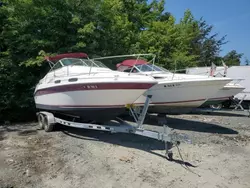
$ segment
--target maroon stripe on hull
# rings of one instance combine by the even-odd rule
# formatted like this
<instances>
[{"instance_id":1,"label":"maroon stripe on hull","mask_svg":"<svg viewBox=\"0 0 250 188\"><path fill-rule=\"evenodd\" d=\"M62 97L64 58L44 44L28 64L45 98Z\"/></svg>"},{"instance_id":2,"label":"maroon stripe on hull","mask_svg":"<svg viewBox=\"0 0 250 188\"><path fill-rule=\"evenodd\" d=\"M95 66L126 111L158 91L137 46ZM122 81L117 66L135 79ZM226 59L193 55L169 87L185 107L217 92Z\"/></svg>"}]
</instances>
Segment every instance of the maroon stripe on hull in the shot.
<instances>
[{"instance_id":1,"label":"maroon stripe on hull","mask_svg":"<svg viewBox=\"0 0 250 188\"><path fill-rule=\"evenodd\" d=\"M48 88L42 89L37 90L35 93L36 96L49 94L62 92L75 91L95 90L107 90L126 89L147 89L151 88L154 84L148 83L94 83L90 84L74 84L57 86Z\"/></svg>"},{"instance_id":2,"label":"maroon stripe on hull","mask_svg":"<svg viewBox=\"0 0 250 188\"><path fill-rule=\"evenodd\" d=\"M151 103L154 104L165 104L178 103L182 103L193 102L204 101L207 99L196 99L198 100L194 100L180 101L167 102L163 102Z\"/></svg>"},{"instance_id":3,"label":"maroon stripe on hull","mask_svg":"<svg viewBox=\"0 0 250 188\"><path fill-rule=\"evenodd\" d=\"M213 98L208 99L210 100L217 100L228 99L232 97L233 96L229 96L227 97L223 97Z\"/></svg>"},{"instance_id":4,"label":"maroon stripe on hull","mask_svg":"<svg viewBox=\"0 0 250 188\"><path fill-rule=\"evenodd\" d=\"M199 99L195 100L191 100L183 101L179 101L165 102L154 102L156 103L153 102L149 104L166 104L179 103L195 102L200 101L204 101L207 99ZM138 104L145 104L143 103L135 103Z\"/></svg>"},{"instance_id":5,"label":"maroon stripe on hull","mask_svg":"<svg viewBox=\"0 0 250 188\"><path fill-rule=\"evenodd\" d=\"M125 107L125 105L47 105L49 106L63 108L114 108L121 107ZM39 103L38 105L40 105Z\"/></svg>"}]
</instances>

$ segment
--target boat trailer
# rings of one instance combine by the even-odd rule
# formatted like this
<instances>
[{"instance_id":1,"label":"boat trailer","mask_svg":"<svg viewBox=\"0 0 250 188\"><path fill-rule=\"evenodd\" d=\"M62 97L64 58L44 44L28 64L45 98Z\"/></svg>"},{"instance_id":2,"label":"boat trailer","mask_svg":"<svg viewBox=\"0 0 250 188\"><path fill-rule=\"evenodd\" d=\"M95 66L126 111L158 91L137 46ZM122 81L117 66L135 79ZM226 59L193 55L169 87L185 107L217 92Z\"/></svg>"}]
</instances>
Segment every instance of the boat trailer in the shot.
<instances>
[{"instance_id":1,"label":"boat trailer","mask_svg":"<svg viewBox=\"0 0 250 188\"><path fill-rule=\"evenodd\" d=\"M134 118L135 122L135 126L126 122L120 118L116 118L116 120L119 124L119 126L104 125L88 123L80 123L78 122L65 120L54 116L51 112L41 111L37 113L39 127L47 132L51 132L54 128L56 123L67 126L77 128L89 129L94 130L105 131L113 133L126 133L138 135L154 139L161 141L165 143L165 147L166 155L167 159L172 160L173 158L173 154L172 149L174 145L178 145L182 142L190 143L191 142L187 135L183 134L178 134L172 131L172 129L167 126L167 116L159 117L158 124L163 126L164 130L163 132L158 132L144 129L143 123L148 109L150 98L153 97L149 95L146 99L142 112L138 116L138 112L139 111L135 112L132 106L129 109Z\"/></svg>"}]
</instances>

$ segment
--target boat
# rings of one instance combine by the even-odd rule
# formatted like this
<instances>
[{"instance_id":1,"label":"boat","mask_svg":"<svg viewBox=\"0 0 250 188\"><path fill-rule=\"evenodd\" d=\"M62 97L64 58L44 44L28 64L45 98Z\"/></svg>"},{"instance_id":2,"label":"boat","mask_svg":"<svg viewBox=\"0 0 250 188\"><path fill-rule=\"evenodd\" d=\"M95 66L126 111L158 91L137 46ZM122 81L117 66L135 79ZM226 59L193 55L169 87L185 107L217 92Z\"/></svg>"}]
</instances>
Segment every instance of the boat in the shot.
<instances>
[{"instance_id":1,"label":"boat","mask_svg":"<svg viewBox=\"0 0 250 188\"><path fill-rule=\"evenodd\" d=\"M186 70L186 74L193 75L206 75L206 76L210 75L216 77L228 77L234 80L227 84L221 89L212 97L205 102L201 107L205 107L210 106L210 107L218 109L222 107L222 106L229 107L231 103L231 99L236 98L240 100L246 100L244 101L250 100L248 88L249 79L247 79L250 72L249 67L245 66L234 66L227 68L229 67L223 66L218 66L213 68L215 69L212 72L211 69L213 67L199 67L187 68Z\"/></svg>"},{"instance_id":2,"label":"boat","mask_svg":"<svg viewBox=\"0 0 250 188\"><path fill-rule=\"evenodd\" d=\"M201 105L201 107L207 107L209 106L215 109L219 109L222 108L223 105L225 105L228 107L229 107L231 103L226 103L229 101L234 98L234 96L243 91L246 88L241 85L237 83L235 83L231 82L227 84L221 89L212 97L207 100L206 102Z\"/></svg>"},{"instance_id":3,"label":"boat","mask_svg":"<svg viewBox=\"0 0 250 188\"><path fill-rule=\"evenodd\" d=\"M117 70L124 72L128 72L135 75L146 75L154 77L159 83L152 87L134 103L137 104L141 104L145 101L145 97L149 94L152 95L151 102L149 107L148 112L155 113L171 113L175 114L186 113L190 112L194 108L196 108L200 106L210 98L216 94L219 90L232 80L231 78L226 78L222 77L220 78L204 76L197 75L193 75L179 74L173 73L163 68L142 59L134 59L130 58L132 59L127 59L116 65Z\"/></svg>"},{"instance_id":4,"label":"boat","mask_svg":"<svg viewBox=\"0 0 250 188\"><path fill-rule=\"evenodd\" d=\"M73 117L83 122L105 122L113 119L126 111L126 107L131 104L150 88L157 83L154 78L143 75L134 75L124 72L114 71L105 66L102 62L90 59L86 53L68 53L66 54L60 54L56 56L46 57L45 59L50 63L51 67L50 71L42 78L36 86L34 93L34 97L36 108L40 111L45 111L53 113L56 116L62 116Z\"/></svg>"}]
</instances>

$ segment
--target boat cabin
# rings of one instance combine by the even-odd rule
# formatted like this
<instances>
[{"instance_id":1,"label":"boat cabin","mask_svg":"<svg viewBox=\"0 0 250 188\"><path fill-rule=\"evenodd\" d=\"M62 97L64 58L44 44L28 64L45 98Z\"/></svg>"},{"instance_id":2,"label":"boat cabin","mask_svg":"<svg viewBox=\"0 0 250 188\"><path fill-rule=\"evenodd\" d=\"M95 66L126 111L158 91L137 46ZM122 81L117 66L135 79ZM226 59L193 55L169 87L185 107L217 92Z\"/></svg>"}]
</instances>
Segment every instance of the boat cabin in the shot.
<instances>
[{"instance_id":1,"label":"boat cabin","mask_svg":"<svg viewBox=\"0 0 250 188\"><path fill-rule=\"evenodd\" d=\"M55 70L66 66L79 66L90 67L94 67L109 68L99 61L89 59L87 54L83 53L69 53L67 54L61 54L56 56L50 57L46 57L46 60L50 62L52 64L51 69L51 70ZM54 63L55 62L57 63Z\"/></svg>"},{"instance_id":2,"label":"boat cabin","mask_svg":"<svg viewBox=\"0 0 250 188\"><path fill-rule=\"evenodd\" d=\"M49 63L51 67L50 71L47 74L44 78L49 79L49 78L53 79L56 77L74 76L75 75L87 74L101 72L110 72L111 70L101 62L96 60L89 59L86 53L69 53L67 54L61 54L56 56L50 57L46 57L46 59Z\"/></svg>"}]
</instances>

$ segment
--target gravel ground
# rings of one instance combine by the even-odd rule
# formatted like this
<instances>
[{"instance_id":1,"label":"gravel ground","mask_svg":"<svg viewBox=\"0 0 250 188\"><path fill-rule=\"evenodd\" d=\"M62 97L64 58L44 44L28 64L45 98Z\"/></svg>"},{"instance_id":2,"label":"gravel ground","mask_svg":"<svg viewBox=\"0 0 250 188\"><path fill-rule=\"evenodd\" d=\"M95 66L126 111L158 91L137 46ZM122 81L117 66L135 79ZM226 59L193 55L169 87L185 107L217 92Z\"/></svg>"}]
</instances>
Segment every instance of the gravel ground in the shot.
<instances>
[{"instance_id":1,"label":"gravel ground","mask_svg":"<svg viewBox=\"0 0 250 188\"><path fill-rule=\"evenodd\" d=\"M182 187L204 187L202 188L211 187L221 188L228 187L239 187L250 188L250 118L231 112L232 113L206 114L196 114L168 116L168 125L176 131L182 133L188 134L192 140L192 144L181 144L179 148L185 162L186 167L178 154L177 147L173 148L174 156L174 161L169 161L164 158L164 144L154 140L134 135L122 134L112 134L103 132L86 130L71 128L60 126L56 131L48 133L38 129L37 123L24 124L4 126L0 126L0 188L33 187L39 188L50 187L56 188L81 187L101 187L105 188L118 187L169 187L173 188ZM152 116L146 120L146 128L161 131L162 127L157 125L154 116Z\"/></svg>"}]
</instances>

